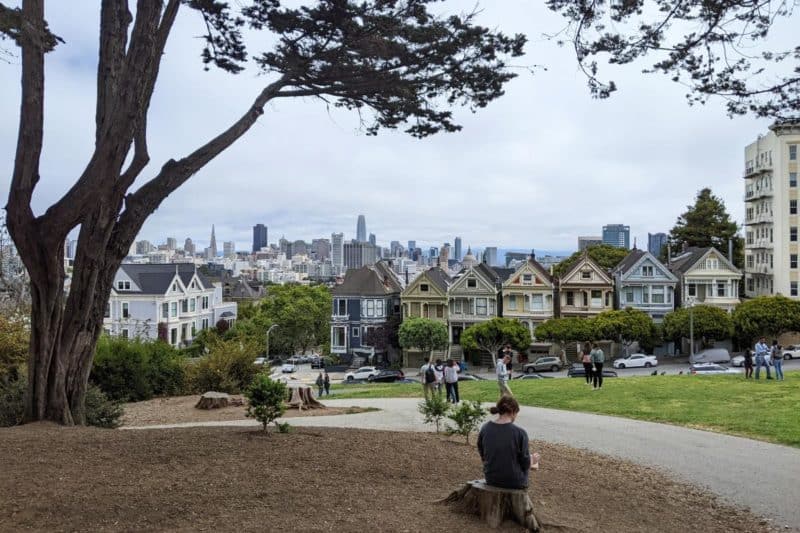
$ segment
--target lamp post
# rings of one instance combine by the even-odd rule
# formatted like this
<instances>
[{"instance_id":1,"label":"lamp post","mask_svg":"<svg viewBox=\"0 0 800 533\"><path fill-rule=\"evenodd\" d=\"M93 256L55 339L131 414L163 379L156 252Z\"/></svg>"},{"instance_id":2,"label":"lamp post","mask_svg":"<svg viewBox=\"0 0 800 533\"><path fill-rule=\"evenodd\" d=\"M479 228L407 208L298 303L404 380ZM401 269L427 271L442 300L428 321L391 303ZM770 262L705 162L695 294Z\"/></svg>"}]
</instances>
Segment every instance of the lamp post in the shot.
<instances>
[{"instance_id":1,"label":"lamp post","mask_svg":"<svg viewBox=\"0 0 800 533\"><path fill-rule=\"evenodd\" d=\"M272 324L268 329L266 333L266 350L265 354L268 360L269 356L269 336L272 330L279 326L276 324Z\"/></svg>"},{"instance_id":2,"label":"lamp post","mask_svg":"<svg viewBox=\"0 0 800 533\"><path fill-rule=\"evenodd\" d=\"M687 298L687 303L690 310L690 362L691 364L694 353L694 342L693 319L693 308L695 304L695 299L694 297Z\"/></svg>"}]
</instances>

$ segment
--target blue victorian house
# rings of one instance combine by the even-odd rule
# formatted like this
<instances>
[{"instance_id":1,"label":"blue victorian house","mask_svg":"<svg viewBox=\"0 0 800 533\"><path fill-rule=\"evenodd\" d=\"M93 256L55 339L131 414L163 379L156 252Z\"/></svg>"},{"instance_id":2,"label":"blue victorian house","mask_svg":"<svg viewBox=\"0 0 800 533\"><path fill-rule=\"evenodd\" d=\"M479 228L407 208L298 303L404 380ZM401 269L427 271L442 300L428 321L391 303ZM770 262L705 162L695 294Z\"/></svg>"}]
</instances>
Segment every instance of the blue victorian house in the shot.
<instances>
[{"instance_id":1,"label":"blue victorian house","mask_svg":"<svg viewBox=\"0 0 800 533\"><path fill-rule=\"evenodd\" d=\"M666 313L673 311L675 307L674 296L675 290L678 280L676 276L650 252L634 248L617 266L612 272L615 283L615 298L618 309L633 308L648 313L656 323L662 322Z\"/></svg>"}]
</instances>

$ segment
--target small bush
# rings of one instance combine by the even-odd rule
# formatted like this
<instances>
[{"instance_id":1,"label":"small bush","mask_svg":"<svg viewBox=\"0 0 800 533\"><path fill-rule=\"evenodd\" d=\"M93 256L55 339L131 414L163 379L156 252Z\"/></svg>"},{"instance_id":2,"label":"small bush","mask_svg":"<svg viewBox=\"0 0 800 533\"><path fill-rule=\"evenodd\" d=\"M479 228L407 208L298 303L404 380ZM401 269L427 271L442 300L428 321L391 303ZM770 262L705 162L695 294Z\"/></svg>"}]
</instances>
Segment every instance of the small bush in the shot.
<instances>
[{"instance_id":1,"label":"small bush","mask_svg":"<svg viewBox=\"0 0 800 533\"><path fill-rule=\"evenodd\" d=\"M110 400L108 398L99 387L90 384L87 390L85 404L87 425L111 429L118 428L121 424L121 418L123 414L123 409L121 405Z\"/></svg>"},{"instance_id":2,"label":"small bush","mask_svg":"<svg viewBox=\"0 0 800 533\"><path fill-rule=\"evenodd\" d=\"M423 416L425 424L435 424L436 432L439 433L442 419L446 416L450 408L450 403L439 394L434 392L430 397L420 402L418 409Z\"/></svg>"},{"instance_id":3,"label":"small bush","mask_svg":"<svg viewBox=\"0 0 800 533\"><path fill-rule=\"evenodd\" d=\"M284 401L287 395L287 389L285 384L279 381L272 381L267 374L261 373L256 376L252 383L244 393L248 399L248 406L246 412L246 416L253 418L262 423L265 432L269 423L276 420L285 413L286 407ZM280 432L286 432L281 428L281 424L276 424Z\"/></svg>"},{"instance_id":4,"label":"small bush","mask_svg":"<svg viewBox=\"0 0 800 533\"><path fill-rule=\"evenodd\" d=\"M191 371L192 377L191 389L196 392L216 391L237 394L245 390L252 382L259 369L253 364L260 351L260 344L236 339L231 340L218 340L212 343L208 355L200 358Z\"/></svg>"},{"instance_id":5,"label":"small bush","mask_svg":"<svg viewBox=\"0 0 800 533\"><path fill-rule=\"evenodd\" d=\"M278 422L276 422L276 426L279 432L283 434L288 433L290 432L291 428L290 424L287 422L282 423Z\"/></svg>"},{"instance_id":6,"label":"small bush","mask_svg":"<svg viewBox=\"0 0 800 533\"><path fill-rule=\"evenodd\" d=\"M26 388L26 379L16 379L16 380L5 382L0 381L0 427L10 427L21 423L24 415L24 400Z\"/></svg>"},{"instance_id":7,"label":"small bush","mask_svg":"<svg viewBox=\"0 0 800 533\"><path fill-rule=\"evenodd\" d=\"M486 415L486 412L477 401L466 401L461 403L458 407L454 409L448 414L448 418L454 422L455 426L448 425L447 430L448 434L456 434L466 437L466 443L469 444L469 435L479 427Z\"/></svg>"}]
</instances>

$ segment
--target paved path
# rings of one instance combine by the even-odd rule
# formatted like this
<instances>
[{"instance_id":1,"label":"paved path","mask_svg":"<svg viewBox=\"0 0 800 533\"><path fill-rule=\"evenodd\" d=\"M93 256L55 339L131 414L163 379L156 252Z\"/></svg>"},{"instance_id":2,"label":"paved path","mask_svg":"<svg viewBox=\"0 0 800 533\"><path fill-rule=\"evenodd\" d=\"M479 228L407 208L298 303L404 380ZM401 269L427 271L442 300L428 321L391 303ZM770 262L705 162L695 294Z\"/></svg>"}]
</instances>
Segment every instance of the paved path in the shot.
<instances>
[{"instance_id":1,"label":"paved path","mask_svg":"<svg viewBox=\"0 0 800 533\"><path fill-rule=\"evenodd\" d=\"M640 464L657 467L678 478L706 488L739 507L748 507L756 514L770 519L779 527L788 526L800 532L800 450L743 438L667 425L606 416L524 406L516 422L527 430L532 439L564 444L626 459ZM403 431L423 431L432 429L423 424L417 409L419 399L364 399L330 400L324 402L332 407L360 406L380 408L378 411L357 414L286 419L294 426L341 427ZM254 420L184 424L127 429L147 429L201 426L241 426L258 425ZM546 468L546 456L541 463Z\"/></svg>"}]
</instances>

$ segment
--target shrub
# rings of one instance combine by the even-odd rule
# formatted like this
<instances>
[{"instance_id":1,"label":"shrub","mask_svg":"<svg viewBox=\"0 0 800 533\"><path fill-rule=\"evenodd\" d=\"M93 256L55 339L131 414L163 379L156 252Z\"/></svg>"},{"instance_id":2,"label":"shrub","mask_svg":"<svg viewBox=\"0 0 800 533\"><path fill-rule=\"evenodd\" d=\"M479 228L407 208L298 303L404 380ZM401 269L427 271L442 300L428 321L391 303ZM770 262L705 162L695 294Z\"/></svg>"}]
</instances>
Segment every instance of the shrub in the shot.
<instances>
[{"instance_id":1,"label":"shrub","mask_svg":"<svg viewBox=\"0 0 800 533\"><path fill-rule=\"evenodd\" d=\"M99 387L90 384L87 390L85 404L87 425L111 429L119 427L122 424L120 419L123 414L123 409L121 405L110 400L108 398Z\"/></svg>"},{"instance_id":2,"label":"shrub","mask_svg":"<svg viewBox=\"0 0 800 533\"><path fill-rule=\"evenodd\" d=\"M192 375L191 389L197 392L217 391L237 394L245 390L252 382L259 369L254 364L255 358L260 354L260 344L244 340L233 339L231 340L216 340L209 345L209 355L200 358L191 371Z\"/></svg>"},{"instance_id":3,"label":"shrub","mask_svg":"<svg viewBox=\"0 0 800 533\"><path fill-rule=\"evenodd\" d=\"M290 424L287 422L282 423L278 422L276 422L276 426L279 432L284 434L290 432L291 428Z\"/></svg>"},{"instance_id":4,"label":"shrub","mask_svg":"<svg viewBox=\"0 0 800 533\"><path fill-rule=\"evenodd\" d=\"M450 408L450 404L440 394L434 393L429 397L419 403L418 411L423 415L425 424L435 424L436 432L439 433L442 419L446 416Z\"/></svg>"},{"instance_id":5,"label":"shrub","mask_svg":"<svg viewBox=\"0 0 800 533\"><path fill-rule=\"evenodd\" d=\"M261 373L256 376L252 383L244 393L248 399L248 406L246 412L246 416L254 418L262 423L265 432L270 422L274 421L285 413L286 407L284 401L287 394L287 389L285 384L279 381L271 380L268 375ZM279 432L283 433L288 432L288 424L285 424L286 428L280 427L284 424L277 424Z\"/></svg>"},{"instance_id":6,"label":"shrub","mask_svg":"<svg viewBox=\"0 0 800 533\"><path fill-rule=\"evenodd\" d=\"M26 387L26 379L17 379L5 383L0 380L0 427L7 427L16 425L22 422L24 414L24 399Z\"/></svg>"},{"instance_id":7,"label":"shrub","mask_svg":"<svg viewBox=\"0 0 800 533\"><path fill-rule=\"evenodd\" d=\"M448 434L456 434L466 437L466 443L469 444L469 435L479 427L486 415L486 412L477 401L464 401L448 415L448 418L454 422L455 426L448 425L447 430Z\"/></svg>"},{"instance_id":8,"label":"shrub","mask_svg":"<svg viewBox=\"0 0 800 533\"><path fill-rule=\"evenodd\" d=\"M28 352L30 332L22 320L14 320L0 314L0 383L8 383L17 379L26 362Z\"/></svg>"}]
</instances>

